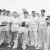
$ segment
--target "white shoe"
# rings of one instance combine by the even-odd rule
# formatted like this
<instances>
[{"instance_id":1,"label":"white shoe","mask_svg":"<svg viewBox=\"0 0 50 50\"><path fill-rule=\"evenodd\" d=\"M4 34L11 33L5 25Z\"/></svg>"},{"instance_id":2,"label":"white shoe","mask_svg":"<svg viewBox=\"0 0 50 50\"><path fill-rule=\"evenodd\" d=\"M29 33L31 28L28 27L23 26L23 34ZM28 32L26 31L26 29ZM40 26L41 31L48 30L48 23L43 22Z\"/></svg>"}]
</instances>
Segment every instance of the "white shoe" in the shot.
<instances>
[{"instance_id":1,"label":"white shoe","mask_svg":"<svg viewBox=\"0 0 50 50\"><path fill-rule=\"evenodd\" d=\"M13 47L13 49L16 49L16 47Z\"/></svg>"},{"instance_id":2,"label":"white shoe","mask_svg":"<svg viewBox=\"0 0 50 50\"><path fill-rule=\"evenodd\" d=\"M11 47L11 45L8 45L6 46Z\"/></svg>"},{"instance_id":3,"label":"white shoe","mask_svg":"<svg viewBox=\"0 0 50 50\"><path fill-rule=\"evenodd\" d=\"M41 47L37 47L36 49L41 49Z\"/></svg>"},{"instance_id":4,"label":"white shoe","mask_svg":"<svg viewBox=\"0 0 50 50\"><path fill-rule=\"evenodd\" d=\"M22 48L25 49L27 48Z\"/></svg>"},{"instance_id":5,"label":"white shoe","mask_svg":"<svg viewBox=\"0 0 50 50\"><path fill-rule=\"evenodd\" d=\"M21 47L24 49L26 49L26 46Z\"/></svg>"},{"instance_id":6,"label":"white shoe","mask_svg":"<svg viewBox=\"0 0 50 50\"><path fill-rule=\"evenodd\" d=\"M18 47L14 46L13 45L13 49L16 49Z\"/></svg>"}]
</instances>

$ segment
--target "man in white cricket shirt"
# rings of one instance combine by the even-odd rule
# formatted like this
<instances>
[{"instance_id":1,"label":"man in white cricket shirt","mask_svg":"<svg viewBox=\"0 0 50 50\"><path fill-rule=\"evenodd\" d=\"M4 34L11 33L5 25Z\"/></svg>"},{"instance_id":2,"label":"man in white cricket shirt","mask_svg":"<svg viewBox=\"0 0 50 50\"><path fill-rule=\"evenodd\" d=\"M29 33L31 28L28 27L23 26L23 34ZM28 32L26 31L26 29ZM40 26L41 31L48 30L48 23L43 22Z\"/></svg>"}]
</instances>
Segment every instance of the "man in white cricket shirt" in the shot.
<instances>
[{"instance_id":1,"label":"man in white cricket shirt","mask_svg":"<svg viewBox=\"0 0 50 50\"><path fill-rule=\"evenodd\" d=\"M39 24L38 35L39 39L38 37L38 47L35 49L40 49L41 48L43 43L44 43L44 50L47 50L47 28L46 19L47 17L45 15L45 10L41 10L41 15L38 22L39 22Z\"/></svg>"},{"instance_id":2,"label":"man in white cricket shirt","mask_svg":"<svg viewBox=\"0 0 50 50\"><path fill-rule=\"evenodd\" d=\"M18 46L18 34L19 26L19 22L20 20L17 12L13 12L12 24L11 30L12 32L13 35L14 33L13 43L14 41L13 49L17 48Z\"/></svg>"},{"instance_id":3,"label":"man in white cricket shirt","mask_svg":"<svg viewBox=\"0 0 50 50\"><path fill-rule=\"evenodd\" d=\"M28 33L27 22L29 22L29 16L27 11L24 11L22 15L20 17L21 21L20 19L20 22L22 26L20 28L19 32L22 33L23 33L22 38L23 38L22 47L24 49L26 49L26 45L28 45ZM22 24L23 22L24 24L25 25Z\"/></svg>"},{"instance_id":4,"label":"man in white cricket shirt","mask_svg":"<svg viewBox=\"0 0 50 50\"><path fill-rule=\"evenodd\" d=\"M2 10L0 8L0 45L3 43L4 39L3 33L2 32L4 27L2 25L3 18L2 17ZM0 47L0 49L1 49L1 48Z\"/></svg>"},{"instance_id":5,"label":"man in white cricket shirt","mask_svg":"<svg viewBox=\"0 0 50 50\"><path fill-rule=\"evenodd\" d=\"M37 47L37 35L38 23L38 17L36 16L36 12L34 11L32 11L32 15L30 21L29 29L30 33L29 32L30 38L30 45L33 46Z\"/></svg>"},{"instance_id":6,"label":"man in white cricket shirt","mask_svg":"<svg viewBox=\"0 0 50 50\"><path fill-rule=\"evenodd\" d=\"M6 11L5 21L3 22L6 22L6 28L5 26L6 31L5 29L6 33L6 41L9 45L11 41L11 37L10 28L10 24L11 20L10 11Z\"/></svg>"},{"instance_id":7,"label":"man in white cricket shirt","mask_svg":"<svg viewBox=\"0 0 50 50\"><path fill-rule=\"evenodd\" d=\"M0 18L0 19L2 22L1 27L2 25L0 32L1 30L2 36L3 34L4 40L3 41L6 39L5 34L5 26L7 26L2 23L6 20L3 19L5 19L4 15L5 17L6 10L4 9L1 14L2 14Z\"/></svg>"}]
</instances>

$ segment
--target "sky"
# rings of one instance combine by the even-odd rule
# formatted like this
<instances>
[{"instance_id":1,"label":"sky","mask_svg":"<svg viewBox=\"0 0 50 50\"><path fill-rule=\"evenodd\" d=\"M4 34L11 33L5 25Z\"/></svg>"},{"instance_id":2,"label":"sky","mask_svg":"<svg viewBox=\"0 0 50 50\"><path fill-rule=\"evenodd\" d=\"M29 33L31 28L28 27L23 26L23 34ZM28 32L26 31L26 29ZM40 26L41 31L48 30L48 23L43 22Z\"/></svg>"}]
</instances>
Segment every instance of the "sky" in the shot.
<instances>
[{"instance_id":1,"label":"sky","mask_svg":"<svg viewBox=\"0 0 50 50\"><path fill-rule=\"evenodd\" d=\"M50 0L0 0L0 9L3 9L10 10L12 13L13 11L22 12L22 9L25 8L27 9L30 14L32 10L40 13L41 8L42 9L45 9L46 10L46 14L50 14Z\"/></svg>"}]
</instances>

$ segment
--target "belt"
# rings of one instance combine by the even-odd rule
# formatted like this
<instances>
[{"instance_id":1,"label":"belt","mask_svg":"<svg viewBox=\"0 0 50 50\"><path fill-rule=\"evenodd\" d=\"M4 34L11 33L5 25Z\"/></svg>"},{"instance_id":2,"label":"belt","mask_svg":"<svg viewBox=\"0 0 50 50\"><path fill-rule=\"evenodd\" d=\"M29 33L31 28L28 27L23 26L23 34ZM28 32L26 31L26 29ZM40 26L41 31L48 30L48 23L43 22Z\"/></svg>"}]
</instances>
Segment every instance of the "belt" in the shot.
<instances>
[{"instance_id":1,"label":"belt","mask_svg":"<svg viewBox=\"0 0 50 50\"><path fill-rule=\"evenodd\" d=\"M3 26L7 26L5 25L0 25L0 27Z\"/></svg>"}]
</instances>

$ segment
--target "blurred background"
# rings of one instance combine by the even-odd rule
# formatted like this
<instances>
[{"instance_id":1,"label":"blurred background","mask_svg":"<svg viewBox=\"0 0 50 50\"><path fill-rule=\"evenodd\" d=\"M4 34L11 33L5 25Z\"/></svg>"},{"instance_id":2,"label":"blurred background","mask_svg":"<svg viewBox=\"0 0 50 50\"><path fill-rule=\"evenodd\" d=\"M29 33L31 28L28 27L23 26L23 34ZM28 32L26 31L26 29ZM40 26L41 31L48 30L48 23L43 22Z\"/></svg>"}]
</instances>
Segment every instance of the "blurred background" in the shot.
<instances>
[{"instance_id":1,"label":"blurred background","mask_svg":"<svg viewBox=\"0 0 50 50\"><path fill-rule=\"evenodd\" d=\"M27 9L30 14L32 10L36 10L35 11L40 13L41 8L42 9L45 9L46 11L47 16L49 13L50 15L50 0L0 0L0 8L2 9L6 9L12 11L10 12L16 11L21 13L22 9L25 8Z\"/></svg>"}]
</instances>

